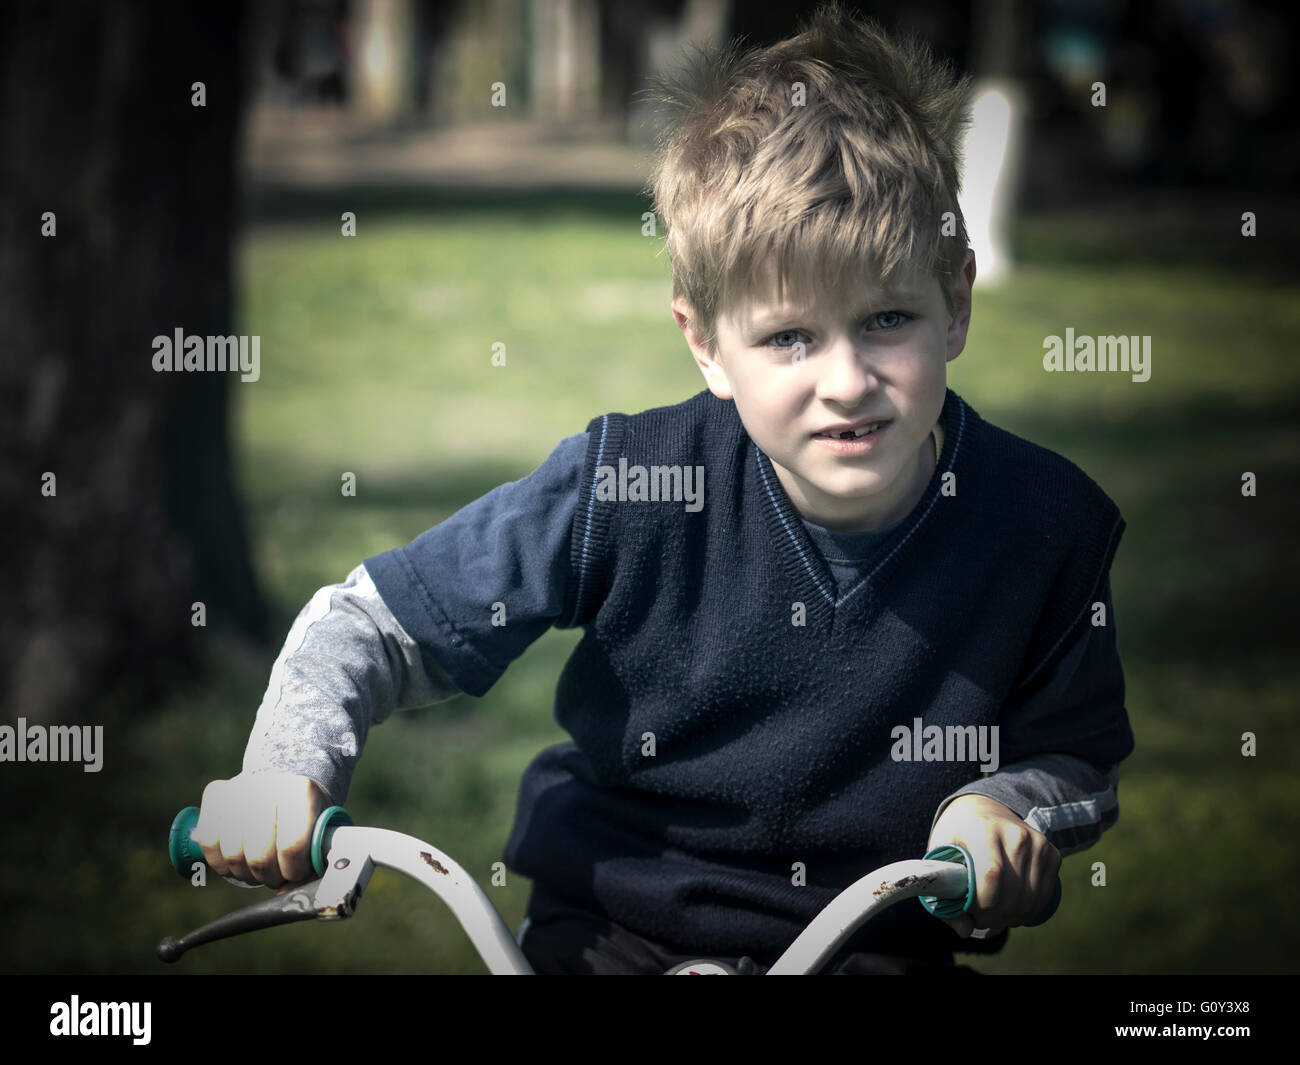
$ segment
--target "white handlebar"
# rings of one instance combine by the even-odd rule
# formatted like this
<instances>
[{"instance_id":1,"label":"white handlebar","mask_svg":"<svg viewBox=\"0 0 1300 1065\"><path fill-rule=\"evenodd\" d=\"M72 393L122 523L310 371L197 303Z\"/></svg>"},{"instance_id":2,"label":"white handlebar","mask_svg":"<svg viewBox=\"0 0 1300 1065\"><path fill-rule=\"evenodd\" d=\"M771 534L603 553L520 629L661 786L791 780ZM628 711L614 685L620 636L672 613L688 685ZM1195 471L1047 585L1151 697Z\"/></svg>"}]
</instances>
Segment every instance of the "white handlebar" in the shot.
<instances>
[{"instance_id":1,"label":"white handlebar","mask_svg":"<svg viewBox=\"0 0 1300 1065\"><path fill-rule=\"evenodd\" d=\"M905 860L883 867L864 876L840 893L820 912L769 970L767 975L816 974L854 931L869 919L899 901L924 895L948 898L964 896L969 885L966 867L950 862L927 860Z\"/></svg>"},{"instance_id":2,"label":"white handlebar","mask_svg":"<svg viewBox=\"0 0 1300 1065\"><path fill-rule=\"evenodd\" d=\"M349 917L376 866L388 867L412 877L439 896L459 921L491 973L498 975L526 975L534 972L499 913L475 880L454 860L430 844L402 833L377 828L344 826L334 830L327 866L316 894L316 911L326 917ZM891 864L864 876L835 897L800 934L770 970L767 975L816 974L859 926L891 905L920 895L961 898L968 888L968 871L957 863L929 860L908 860Z\"/></svg>"},{"instance_id":3,"label":"white handlebar","mask_svg":"<svg viewBox=\"0 0 1300 1065\"><path fill-rule=\"evenodd\" d=\"M458 863L432 845L405 834L379 828L344 826L334 830L327 867L316 894L317 908L334 909L339 917L348 917L376 865L391 868L412 877L438 895L450 908L493 975L530 975L534 972L498 911L474 879Z\"/></svg>"}]
</instances>

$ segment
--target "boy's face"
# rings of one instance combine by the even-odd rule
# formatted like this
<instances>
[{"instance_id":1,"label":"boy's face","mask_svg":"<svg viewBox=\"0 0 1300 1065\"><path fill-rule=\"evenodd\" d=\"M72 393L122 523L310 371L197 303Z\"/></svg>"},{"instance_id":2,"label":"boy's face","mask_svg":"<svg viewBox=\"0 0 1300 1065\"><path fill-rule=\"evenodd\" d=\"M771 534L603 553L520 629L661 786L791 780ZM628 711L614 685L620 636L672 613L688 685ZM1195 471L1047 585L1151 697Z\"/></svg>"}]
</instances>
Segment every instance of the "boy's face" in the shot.
<instances>
[{"instance_id":1,"label":"boy's face","mask_svg":"<svg viewBox=\"0 0 1300 1065\"><path fill-rule=\"evenodd\" d=\"M859 306L819 306L792 313L761 298L727 310L717 324L717 358L713 357L692 328L693 310L683 299L673 301L673 313L714 396L733 400L746 431L769 458L792 504L809 521L837 530L879 529L905 518L919 500L934 471L934 456L930 436L942 410L946 389L946 364L962 352L969 326L975 263L970 251L953 294L954 314L950 318L939 283L934 277L914 278L903 291L888 295L863 287ZM825 431L884 418L883 426L857 444L831 440Z\"/></svg>"}]
</instances>

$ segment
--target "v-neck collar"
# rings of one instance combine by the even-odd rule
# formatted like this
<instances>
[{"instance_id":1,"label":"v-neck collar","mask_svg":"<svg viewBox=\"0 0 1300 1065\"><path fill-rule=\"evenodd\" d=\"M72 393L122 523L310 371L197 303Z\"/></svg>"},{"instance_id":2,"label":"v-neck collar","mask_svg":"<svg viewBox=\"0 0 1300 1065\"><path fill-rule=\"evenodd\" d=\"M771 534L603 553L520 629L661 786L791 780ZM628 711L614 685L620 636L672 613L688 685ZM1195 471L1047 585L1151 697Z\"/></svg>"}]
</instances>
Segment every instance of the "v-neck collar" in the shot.
<instances>
[{"instance_id":1,"label":"v-neck collar","mask_svg":"<svg viewBox=\"0 0 1300 1065\"><path fill-rule=\"evenodd\" d=\"M758 483L770 532L810 615L821 617L834 614L847 603L881 585L895 567L906 545L931 515L941 498L944 473L954 470L970 450L968 437L976 418L974 411L949 387L941 416L945 427L943 449L923 495L907 517L890 528L891 532L876 545L860 578L840 594L829 567L777 477L769 457L750 439L759 475Z\"/></svg>"}]
</instances>

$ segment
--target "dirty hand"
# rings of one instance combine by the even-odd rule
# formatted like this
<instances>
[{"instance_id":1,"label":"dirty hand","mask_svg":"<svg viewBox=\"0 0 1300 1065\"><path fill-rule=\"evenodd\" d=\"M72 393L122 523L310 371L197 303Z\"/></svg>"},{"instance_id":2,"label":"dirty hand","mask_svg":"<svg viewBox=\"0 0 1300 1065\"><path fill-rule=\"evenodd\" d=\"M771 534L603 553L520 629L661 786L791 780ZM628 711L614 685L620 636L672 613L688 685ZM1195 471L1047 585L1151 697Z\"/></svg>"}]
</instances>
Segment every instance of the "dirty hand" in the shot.
<instances>
[{"instance_id":1,"label":"dirty hand","mask_svg":"<svg viewBox=\"0 0 1300 1065\"><path fill-rule=\"evenodd\" d=\"M960 843L972 854L976 898L967 914L945 921L965 939L976 928L1011 928L1033 920L1051 900L1061 861L1060 853L1041 832L1033 829L1002 803L983 795L961 795L947 806L933 826L927 850L946 843Z\"/></svg>"},{"instance_id":2,"label":"dirty hand","mask_svg":"<svg viewBox=\"0 0 1300 1065\"><path fill-rule=\"evenodd\" d=\"M202 849L210 871L246 882L281 888L303 882L315 877L310 860L311 839L317 816L332 803L329 796L311 779L285 772L263 772L210 782L204 791L199 818L192 836Z\"/></svg>"}]
</instances>

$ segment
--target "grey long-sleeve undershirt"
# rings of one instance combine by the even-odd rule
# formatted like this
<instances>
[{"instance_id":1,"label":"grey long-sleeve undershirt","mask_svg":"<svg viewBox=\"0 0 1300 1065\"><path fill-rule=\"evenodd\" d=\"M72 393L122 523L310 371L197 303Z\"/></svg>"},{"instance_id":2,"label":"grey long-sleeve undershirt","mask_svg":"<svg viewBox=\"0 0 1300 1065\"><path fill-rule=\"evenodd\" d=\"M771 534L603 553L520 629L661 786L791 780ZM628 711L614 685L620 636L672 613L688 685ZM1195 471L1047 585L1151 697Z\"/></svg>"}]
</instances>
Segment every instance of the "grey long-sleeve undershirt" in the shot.
<instances>
[{"instance_id":1,"label":"grey long-sleeve undershirt","mask_svg":"<svg viewBox=\"0 0 1300 1065\"><path fill-rule=\"evenodd\" d=\"M411 639L383 601L363 564L357 565L342 583L321 588L300 612L275 663L244 755L243 772L276 769L311 778L337 803L345 802L353 773L372 724L379 724L396 711L444 702L461 693L438 664Z\"/></svg>"}]
</instances>

